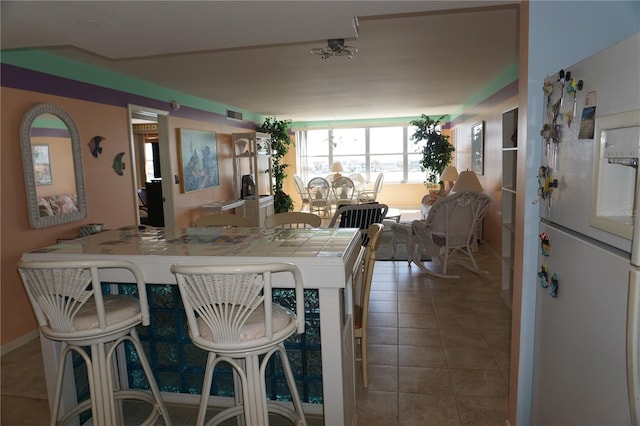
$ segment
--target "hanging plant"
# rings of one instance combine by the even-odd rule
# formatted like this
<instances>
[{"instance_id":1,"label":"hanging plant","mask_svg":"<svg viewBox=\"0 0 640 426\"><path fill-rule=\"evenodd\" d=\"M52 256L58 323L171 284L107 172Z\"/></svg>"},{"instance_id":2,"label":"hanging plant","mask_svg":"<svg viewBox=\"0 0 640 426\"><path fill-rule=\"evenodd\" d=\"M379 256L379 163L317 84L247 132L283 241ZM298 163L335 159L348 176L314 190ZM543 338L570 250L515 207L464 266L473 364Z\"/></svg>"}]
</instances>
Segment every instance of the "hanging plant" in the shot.
<instances>
[{"instance_id":1,"label":"hanging plant","mask_svg":"<svg viewBox=\"0 0 640 426\"><path fill-rule=\"evenodd\" d=\"M293 211L293 202L290 196L283 191L283 183L287 176L284 170L290 165L283 163L283 160L293 142L288 132L291 120L278 120L274 117L267 117L258 130L260 132L271 134L272 162L272 172L274 180L273 184L274 202L274 209L275 213Z\"/></svg>"},{"instance_id":2,"label":"hanging plant","mask_svg":"<svg viewBox=\"0 0 640 426\"><path fill-rule=\"evenodd\" d=\"M412 120L410 124L417 127L416 132L411 136L415 144L420 144L425 140L422 150L421 167L427 174L427 178L424 184L433 183L437 183L440 176L446 167L451 161L455 147L449 143L449 136L442 134L440 124L445 117L443 116L435 120L426 115L422 114L420 119Z\"/></svg>"}]
</instances>

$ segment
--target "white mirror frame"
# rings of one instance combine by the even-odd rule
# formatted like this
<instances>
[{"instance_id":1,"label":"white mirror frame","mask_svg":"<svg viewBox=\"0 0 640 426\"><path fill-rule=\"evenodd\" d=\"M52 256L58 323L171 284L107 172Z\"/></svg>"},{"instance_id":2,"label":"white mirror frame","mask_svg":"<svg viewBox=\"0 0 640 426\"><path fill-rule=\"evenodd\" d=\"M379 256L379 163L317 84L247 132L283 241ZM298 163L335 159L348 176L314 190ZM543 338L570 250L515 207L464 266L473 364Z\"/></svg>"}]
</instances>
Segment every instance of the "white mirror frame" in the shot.
<instances>
[{"instance_id":1,"label":"white mirror frame","mask_svg":"<svg viewBox=\"0 0 640 426\"><path fill-rule=\"evenodd\" d=\"M20 139L25 186L30 224L32 228L42 228L85 219L87 215L87 208L83 174L82 157L79 131L71 116L63 109L53 104L43 103L33 106L23 117L20 128ZM42 114L51 114L61 119L67 127L71 136L72 150L78 208L78 212L40 217L35 181L35 177L31 144L31 128L35 119Z\"/></svg>"}]
</instances>

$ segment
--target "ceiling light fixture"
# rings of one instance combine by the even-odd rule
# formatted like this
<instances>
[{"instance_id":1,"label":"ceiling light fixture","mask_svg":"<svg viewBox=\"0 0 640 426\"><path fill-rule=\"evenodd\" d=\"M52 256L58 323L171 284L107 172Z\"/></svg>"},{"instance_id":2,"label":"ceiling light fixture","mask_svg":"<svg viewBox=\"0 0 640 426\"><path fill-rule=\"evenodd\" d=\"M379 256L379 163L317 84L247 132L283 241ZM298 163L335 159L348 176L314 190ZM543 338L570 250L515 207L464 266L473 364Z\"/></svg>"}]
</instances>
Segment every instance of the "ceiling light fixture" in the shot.
<instances>
[{"instance_id":1,"label":"ceiling light fixture","mask_svg":"<svg viewBox=\"0 0 640 426\"><path fill-rule=\"evenodd\" d=\"M309 51L314 54L320 56L323 60L333 56L347 56L348 60L352 58L354 54L358 52L358 49L354 47L344 45L344 39L328 39L328 47L320 48L313 48Z\"/></svg>"}]
</instances>

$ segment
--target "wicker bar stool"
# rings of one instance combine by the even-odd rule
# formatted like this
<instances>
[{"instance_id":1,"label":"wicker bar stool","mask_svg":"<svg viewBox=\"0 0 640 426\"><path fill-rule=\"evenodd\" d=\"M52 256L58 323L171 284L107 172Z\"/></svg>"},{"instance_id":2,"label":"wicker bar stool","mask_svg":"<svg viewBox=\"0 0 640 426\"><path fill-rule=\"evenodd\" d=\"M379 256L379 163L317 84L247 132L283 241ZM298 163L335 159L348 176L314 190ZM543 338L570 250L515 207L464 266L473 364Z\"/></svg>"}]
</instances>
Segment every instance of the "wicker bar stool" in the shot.
<instances>
[{"instance_id":1,"label":"wicker bar stool","mask_svg":"<svg viewBox=\"0 0 640 426\"><path fill-rule=\"evenodd\" d=\"M54 402L51 418L51 425L63 425L90 410L93 425L124 425L121 401L130 399L144 402L152 406L152 410L142 424L147 425L155 424L161 416L166 426L172 424L135 329L136 325L148 326L150 322L145 283L141 271L132 263L121 261L60 261L22 262L17 266L40 327L40 331L45 338L62 343L59 357ZM90 397L64 413L60 413L60 409L66 358L73 351L80 355L86 364ZM117 370L117 349L126 341L130 342L136 350L139 362L143 369L151 391L128 389L127 384L120 381L121 372ZM126 295L103 295L99 271L106 269L128 270L137 284L139 298Z\"/></svg>"},{"instance_id":2,"label":"wicker bar stool","mask_svg":"<svg viewBox=\"0 0 640 426\"><path fill-rule=\"evenodd\" d=\"M304 332L305 320L303 285L300 271L295 265L288 263L261 264L228 266L191 266L173 265L171 270L176 276L187 318L189 334L194 345L208 352L197 422L198 426L204 425L215 366L223 360L233 367L236 383L241 383L241 390L236 390L235 405L222 411L207 421L207 425L217 424L237 416L244 416L244 424L265 426L269 424L269 411L287 418L296 425L307 425L293 375L284 346L284 341L296 332L300 334ZM267 400L265 380L265 372L268 362L275 353L279 354L293 404L294 410L278 402ZM296 314L272 302L272 274L295 282Z\"/></svg>"}]
</instances>

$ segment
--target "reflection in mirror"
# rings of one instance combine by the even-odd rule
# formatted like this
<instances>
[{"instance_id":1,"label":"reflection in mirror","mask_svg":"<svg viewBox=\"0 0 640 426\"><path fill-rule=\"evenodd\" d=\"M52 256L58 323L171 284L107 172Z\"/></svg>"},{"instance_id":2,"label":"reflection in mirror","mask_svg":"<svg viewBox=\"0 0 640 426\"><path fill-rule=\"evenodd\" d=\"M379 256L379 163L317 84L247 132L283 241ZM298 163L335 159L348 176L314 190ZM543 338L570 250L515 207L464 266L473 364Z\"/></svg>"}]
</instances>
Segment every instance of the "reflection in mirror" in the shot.
<instances>
[{"instance_id":1,"label":"reflection in mirror","mask_svg":"<svg viewBox=\"0 0 640 426\"><path fill-rule=\"evenodd\" d=\"M67 112L59 107L51 104L39 104L29 110L24 116L21 126L21 147L30 222L33 228L51 226L84 219L86 215L86 202L85 197L79 133L75 124Z\"/></svg>"}]
</instances>

